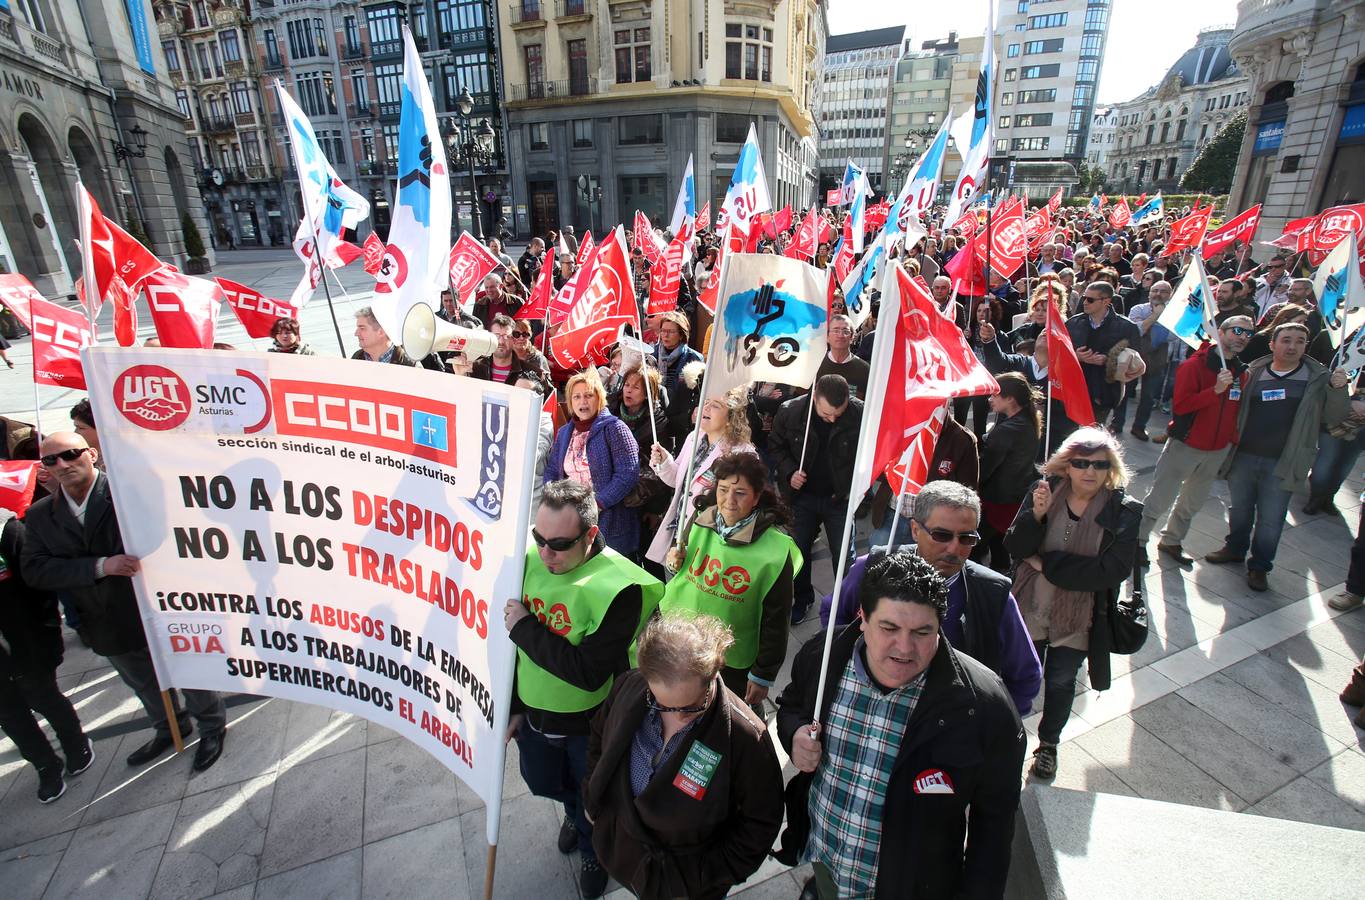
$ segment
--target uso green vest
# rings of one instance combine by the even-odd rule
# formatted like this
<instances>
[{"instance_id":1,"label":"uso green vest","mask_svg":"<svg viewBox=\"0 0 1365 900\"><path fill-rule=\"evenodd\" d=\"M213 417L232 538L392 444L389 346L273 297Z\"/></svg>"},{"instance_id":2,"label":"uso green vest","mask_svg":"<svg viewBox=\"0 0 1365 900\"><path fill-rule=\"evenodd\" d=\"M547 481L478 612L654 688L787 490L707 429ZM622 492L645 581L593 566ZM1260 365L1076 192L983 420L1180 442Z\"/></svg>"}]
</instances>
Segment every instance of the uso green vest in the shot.
<instances>
[{"instance_id":1,"label":"uso green vest","mask_svg":"<svg viewBox=\"0 0 1365 900\"><path fill-rule=\"evenodd\" d=\"M712 528L694 523L688 534L686 565L668 584L660 610L682 609L717 616L731 628L735 641L727 653L726 666L747 670L756 660L764 600L789 558L794 572L803 564L800 552L790 537L771 525L752 543L729 544Z\"/></svg>"},{"instance_id":2,"label":"uso green vest","mask_svg":"<svg viewBox=\"0 0 1365 900\"><path fill-rule=\"evenodd\" d=\"M640 585L642 594L642 609L637 634L657 607L664 588L658 580L611 549L605 548L580 566L562 575L551 574L543 564L534 545L528 550L524 571L523 604L550 630L576 646L600 625L613 599L629 585ZM517 690L520 698L528 707L559 713L574 713L592 709L606 699L613 682L610 678L596 691L586 691L566 682L535 664L521 649L517 651Z\"/></svg>"}]
</instances>

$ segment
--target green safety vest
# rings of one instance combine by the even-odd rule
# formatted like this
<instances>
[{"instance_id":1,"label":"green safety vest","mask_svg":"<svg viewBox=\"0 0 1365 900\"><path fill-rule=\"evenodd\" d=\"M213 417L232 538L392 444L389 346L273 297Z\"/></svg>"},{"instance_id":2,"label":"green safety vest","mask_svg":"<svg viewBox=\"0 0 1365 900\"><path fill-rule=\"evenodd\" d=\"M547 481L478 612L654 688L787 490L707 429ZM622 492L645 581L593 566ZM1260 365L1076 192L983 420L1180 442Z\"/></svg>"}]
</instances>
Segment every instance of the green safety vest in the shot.
<instances>
[{"instance_id":1,"label":"green safety vest","mask_svg":"<svg viewBox=\"0 0 1365 900\"><path fill-rule=\"evenodd\" d=\"M610 548L606 548L578 567L561 575L551 574L541 561L537 549L533 546L528 549L524 568L523 603L546 627L575 646L599 627L615 597L629 585L639 585L642 593L641 616L636 635L653 613L663 595L663 584ZM527 707L559 713L574 713L592 709L605 699L613 683L610 677L596 691L585 691L544 670L518 648L517 655L517 688L520 699Z\"/></svg>"},{"instance_id":2,"label":"green safety vest","mask_svg":"<svg viewBox=\"0 0 1365 900\"><path fill-rule=\"evenodd\" d=\"M748 544L728 545L713 528L693 524L688 536L686 563L681 571L668 583L660 610L682 609L717 616L731 628L735 640L727 654L726 665L740 670L751 667L757 655L764 599L790 558L794 573L802 564L802 555L790 537L775 527L768 527L758 539Z\"/></svg>"}]
</instances>

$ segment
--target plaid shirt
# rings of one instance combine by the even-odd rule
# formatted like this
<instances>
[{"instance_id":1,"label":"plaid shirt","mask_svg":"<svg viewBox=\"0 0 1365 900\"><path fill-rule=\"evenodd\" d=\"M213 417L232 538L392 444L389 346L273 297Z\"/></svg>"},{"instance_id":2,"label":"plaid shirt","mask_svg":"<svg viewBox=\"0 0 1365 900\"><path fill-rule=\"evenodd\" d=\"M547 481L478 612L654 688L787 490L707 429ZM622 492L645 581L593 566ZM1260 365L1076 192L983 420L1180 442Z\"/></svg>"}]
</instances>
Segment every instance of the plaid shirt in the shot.
<instances>
[{"instance_id":1,"label":"plaid shirt","mask_svg":"<svg viewBox=\"0 0 1365 900\"><path fill-rule=\"evenodd\" d=\"M910 718L923 689L925 673L901 688L884 693L872 680L864 663L865 643L860 636L853 655L841 677L823 729L825 752L809 793L810 836L803 859L823 862L832 874L840 898L872 897L878 868L883 810L889 779Z\"/></svg>"}]
</instances>

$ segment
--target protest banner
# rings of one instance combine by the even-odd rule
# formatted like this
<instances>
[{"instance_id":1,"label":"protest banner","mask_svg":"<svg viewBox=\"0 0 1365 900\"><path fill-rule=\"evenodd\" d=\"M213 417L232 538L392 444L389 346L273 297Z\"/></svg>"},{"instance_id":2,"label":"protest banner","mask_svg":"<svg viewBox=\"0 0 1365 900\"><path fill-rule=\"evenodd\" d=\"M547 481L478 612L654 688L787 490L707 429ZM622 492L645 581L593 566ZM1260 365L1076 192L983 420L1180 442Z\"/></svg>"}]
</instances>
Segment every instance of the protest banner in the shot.
<instances>
[{"instance_id":1,"label":"protest banner","mask_svg":"<svg viewBox=\"0 0 1365 900\"><path fill-rule=\"evenodd\" d=\"M126 548L142 562L134 583L160 685L272 696L348 712L387 727L431 753L487 803L489 844L496 844L514 655L501 615L506 599L520 597L540 402L529 391L412 368L288 355L149 349L89 348L83 358Z\"/></svg>"}]
</instances>

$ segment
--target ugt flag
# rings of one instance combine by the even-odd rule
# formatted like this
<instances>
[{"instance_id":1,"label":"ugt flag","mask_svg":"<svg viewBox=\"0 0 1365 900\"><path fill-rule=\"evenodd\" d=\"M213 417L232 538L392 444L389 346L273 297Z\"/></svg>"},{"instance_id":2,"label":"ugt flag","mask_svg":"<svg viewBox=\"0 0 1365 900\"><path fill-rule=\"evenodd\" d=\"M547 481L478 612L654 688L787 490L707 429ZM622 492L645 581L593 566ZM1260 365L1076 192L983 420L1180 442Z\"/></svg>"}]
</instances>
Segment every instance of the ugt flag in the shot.
<instances>
[{"instance_id":1,"label":"ugt flag","mask_svg":"<svg viewBox=\"0 0 1365 900\"><path fill-rule=\"evenodd\" d=\"M1067 418L1079 425L1083 426L1096 424L1084 374L1067 330L1064 320L1055 303L1047 303L1047 341L1049 360L1048 384L1049 400L1056 399L1061 400Z\"/></svg>"},{"instance_id":2,"label":"ugt flag","mask_svg":"<svg viewBox=\"0 0 1365 900\"><path fill-rule=\"evenodd\" d=\"M1166 255L1173 256L1185 250L1199 246L1203 241L1213 210L1213 204L1201 209L1197 206L1190 214L1171 223L1171 234L1164 251Z\"/></svg>"},{"instance_id":3,"label":"ugt flag","mask_svg":"<svg viewBox=\"0 0 1365 900\"><path fill-rule=\"evenodd\" d=\"M708 362L707 393L710 397L722 396L731 388L752 382L767 381L803 386L811 385L827 351L826 273L806 263L773 254L730 254L719 286L715 321Z\"/></svg>"},{"instance_id":4,"label":"ugt flag","mask_svg":"<svg viewBox=\"0 0 1365 900\"><path fill-rule=\"evenodd\" d=\"M31 504L37 483L37 472L38 460L0 460L0 507L10 510L22 518Z\"/></svg>"},{"instance_id":5,"label":"ugt flag","mask_svg":"<svg viewBox=\"0 0 1365 900\"><path fill-rule=\"evenodd\" d=\"M94 321L105 301L113 304L115 338L121 346L129 346L136 342L136 294L141 280L161 268L165 264L115 223L103 215L94 199L79 181L77 191L84 291L90 319Z\"/></svg>"},{"instance_id":6,"label":"ugt flag","mask_svg":"<svg viewBox=\"0 0 1365 900\"><path fill-rule=\"evenodd\" d=\"M1362 284L1355 233L1351 233L1332 250L1314 274L1313 284L1325 326L1334 347L1340 341L1343 331L1351 333L1365 323L1365 288Z\"/></svg>"},{"instance_id":7,"label":"ugt flag","mask_svg":"<svg viewBox=\"0 0 1365 900\"><path fill-rule=\"evenodd\" d=\"M944 221L951 221L957 218L963 210L969 207L988 180L993 131L991 95L994 79L994 1L987 2L988 10L984 47L977 82L973 108L953 126L953 137L963 161L946 216Z\"/></svg>"},{"instance_id":8,"label":"ugt flag","mask_svg":"<svg viewBox=\"0 0 1365 900\"><path fill-rule=\"evenodd\" d=\"M1179 283L1157 323L1173 333L1192 348L1198 348L1203 342L1216 340L1217 328L1214 318L1216 312L1215 303L1208 285L1206 272L1201 258L1196 254Z\"/></svg>"},{"instance_id":9,"label":"ugt flag","mask_svg":"<svg viewBox=\"0 0 1365 900\"><path fill-rule=\"evenodd\" d=\"M399 119L397 181L385 261L393 276L376 284L373 308L380 325L391 335L399 334L408 310L419 302L435 307L448 278L447 261L450 242L451 194L444 144L423 65L408 28L404 26L404 75L400 89L401 107Z\"/></svg>"},{"instance_id":10,"label":"ugt flag","mask_svg":"<svg viewBox=\"0 0 1365 900\"><path fill-rule=\"evenodd\" d=\"M716 223L718 231L723 231L729 226L747 237L751 229L751 222L757 214L772 211L772 206L754 124L752 122L745 143L742 148Z\"/></svg>"}]
</instances>

